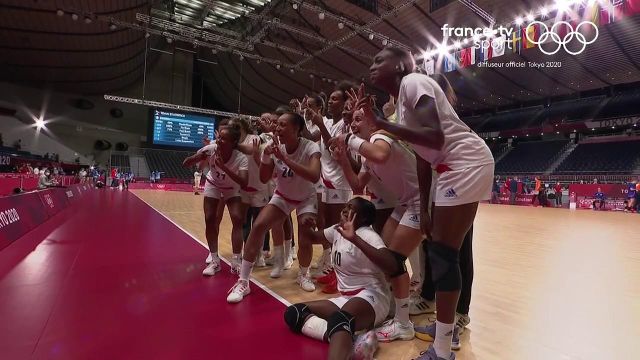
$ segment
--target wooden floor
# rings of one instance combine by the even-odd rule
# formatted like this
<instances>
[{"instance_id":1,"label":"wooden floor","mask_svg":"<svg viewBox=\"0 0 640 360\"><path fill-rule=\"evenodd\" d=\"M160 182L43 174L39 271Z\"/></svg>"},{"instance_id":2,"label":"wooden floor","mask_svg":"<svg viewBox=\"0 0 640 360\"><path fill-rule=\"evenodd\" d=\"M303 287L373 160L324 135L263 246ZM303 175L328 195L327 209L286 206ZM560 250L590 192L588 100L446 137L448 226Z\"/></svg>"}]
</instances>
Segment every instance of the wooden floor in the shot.
<instances>
[{"instance_id":1,"label":"wooden floor","mask_svg":"<svg viewBox=\"0 0 640 360\"><path fill-rule=\"evenodd\" d=\"M471 324L462 337L462 349L456 354L459 360L484 359L640 359L640 351L634 347L640 335L640 215L608 212L572 211L563 209L522 207L499 205L481 205L476 221L474 239L475 278L470 312ZM204 243L205 239L201 197L188 193L138 190L137 195ZM292 303L328 297L319 291L304 294L294 283L296 269L288 270L283 278L275 280L268 278L269 268L254 270L254 276L278 294ZM415 358L429 343L417 340L382 345L377 360L402 360ZM230 256L230 220L224 216L219 252L226 257ZM426 316L412 318L417 324L428 322Z\"/></svg>"}]
</instances>

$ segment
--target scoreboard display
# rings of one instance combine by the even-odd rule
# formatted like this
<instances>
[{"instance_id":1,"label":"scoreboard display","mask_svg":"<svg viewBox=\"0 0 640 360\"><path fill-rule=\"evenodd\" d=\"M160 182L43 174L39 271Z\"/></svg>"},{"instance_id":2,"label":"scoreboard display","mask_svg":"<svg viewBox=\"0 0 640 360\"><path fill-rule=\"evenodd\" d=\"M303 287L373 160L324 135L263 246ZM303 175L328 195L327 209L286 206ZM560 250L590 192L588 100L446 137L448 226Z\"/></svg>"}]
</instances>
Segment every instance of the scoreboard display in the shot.
<instances>
[{"instance_id":1,"label":"scoreboard display","mask_svg":"<svg viewBox=\"0 0 640 360\"><path fill-rule=\"evenodd\" d=\"M152 118L153 144L156 145L176 147L199 148L203 146L202 140L205 136L210 139L214 139L215 125L215 117L212 116L198 115L173 110L157 109L152 109Z\"/></svg>"}]
</instances>

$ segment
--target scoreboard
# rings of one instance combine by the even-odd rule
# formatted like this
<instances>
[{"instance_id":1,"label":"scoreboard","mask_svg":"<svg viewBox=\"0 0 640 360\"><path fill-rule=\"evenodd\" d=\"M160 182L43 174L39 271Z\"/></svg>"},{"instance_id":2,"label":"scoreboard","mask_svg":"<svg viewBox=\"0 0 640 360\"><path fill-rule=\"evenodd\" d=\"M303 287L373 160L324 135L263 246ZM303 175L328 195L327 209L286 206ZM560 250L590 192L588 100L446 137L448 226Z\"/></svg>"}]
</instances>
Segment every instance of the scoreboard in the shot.
<instances>
[{"instance_id":1,"label":"scoreboard","mask_svg":"<svg viewBox=\"0 0 640 360\"><path fill-rule=\"evenodd\" d=\"M203 146L202 139L206 136L210 139L214 139L215 123L215 117L211 116L196 115L173 110L153 109L152 115L153 119L152 125L153 137L153 145L159 145L179 147L198 148Z\"/></svg>"}]
</instances>

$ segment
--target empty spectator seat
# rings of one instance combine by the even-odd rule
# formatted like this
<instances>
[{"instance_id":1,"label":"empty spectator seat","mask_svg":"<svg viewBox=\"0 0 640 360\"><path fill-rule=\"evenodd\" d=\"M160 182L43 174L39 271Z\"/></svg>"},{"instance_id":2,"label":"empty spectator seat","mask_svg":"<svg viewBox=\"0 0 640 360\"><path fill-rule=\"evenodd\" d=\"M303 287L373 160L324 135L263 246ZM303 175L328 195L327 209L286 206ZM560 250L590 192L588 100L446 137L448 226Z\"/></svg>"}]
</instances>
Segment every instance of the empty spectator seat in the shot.
<instances>
[{"instance_id":1,"label":"empty spectator seat","mask_svg":"<svg viewBox=\"0 0 640 360\"><path fill-rule=\"evenodd\" d=\"M595 143L580 143L574 150L560 165L555 172L561 174L597 173L620 174L630 173L640 164L640 140L634 141L605 142Z\"/></svg>"},{"instance_id":2,"label":"empty spectator seat","mask_svg":"<svg viewBox=\"0 0 640 360\"><path fill-rule=\"evenodd\" d=\"M506 174L521 173L542 173L550 166L552 161L558 154L569 142L565 140L555 140L551 141L522 142L517 144L509 153L496 164L496 173Z\"/></svg>"}]
</instances>

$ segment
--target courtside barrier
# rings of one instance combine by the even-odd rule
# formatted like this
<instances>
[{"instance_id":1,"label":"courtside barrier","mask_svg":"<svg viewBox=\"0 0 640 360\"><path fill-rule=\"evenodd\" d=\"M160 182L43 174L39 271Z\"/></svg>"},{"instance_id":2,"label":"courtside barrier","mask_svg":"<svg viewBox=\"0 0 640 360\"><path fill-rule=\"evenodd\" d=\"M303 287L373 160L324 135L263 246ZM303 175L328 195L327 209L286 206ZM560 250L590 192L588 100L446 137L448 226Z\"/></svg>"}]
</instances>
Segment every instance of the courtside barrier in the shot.
<instances>
[{"instance_id":1,"label":"courtside barrier","mask_svg":"<svg viewBox=\"0 0 640 360\"><path fill-rule=\"evenodd\" d=\"M129 189L150 189L154 190L175 191L180 191L193 192L193 184L181 184L159 183L129 183Z\"/></svg>"},{"instance_id":2,"label":"courtside barrier","mask_svg":"<svg viewBox=\"0 0 640 360\"><path fill-rule=\"evenodd\" d=\"M52 188L9 196L4 197L0 197L0 251L59 212L69 206L71 202L76 201L85 193L94 189L93 184L77 184L64 188Z\"/></svg>"}]
</instances>

